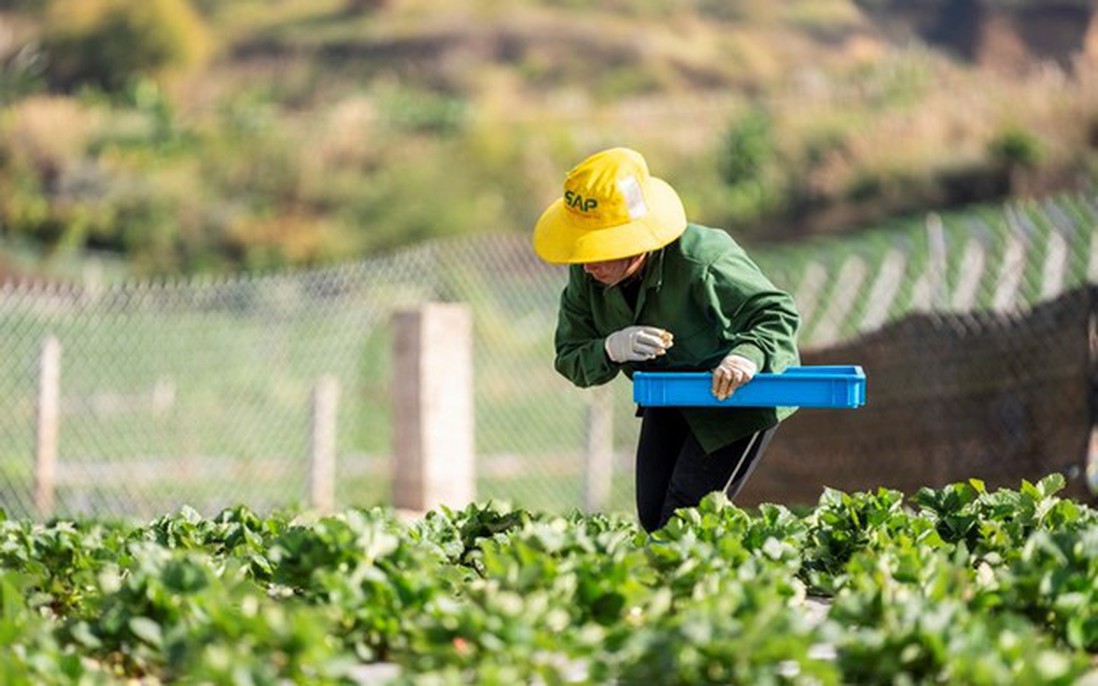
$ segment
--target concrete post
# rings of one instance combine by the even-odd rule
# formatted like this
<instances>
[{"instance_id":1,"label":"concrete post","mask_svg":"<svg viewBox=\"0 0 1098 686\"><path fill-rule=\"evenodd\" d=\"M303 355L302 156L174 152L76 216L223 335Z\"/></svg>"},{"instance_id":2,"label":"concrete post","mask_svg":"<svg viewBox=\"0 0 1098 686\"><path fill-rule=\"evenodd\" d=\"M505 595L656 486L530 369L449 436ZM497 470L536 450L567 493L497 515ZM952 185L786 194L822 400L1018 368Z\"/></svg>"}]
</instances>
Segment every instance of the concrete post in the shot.
<instances>
[{"instance_id":1,"label":"concrete post","mask_svg":"<svg viewBox=\"0 0 1098 686\"><path fill-rule=\"evenodd\" d=\"M43 344L40 358L36 432L36 447L34 477L34 504L39 516L45 517L53 513L60 416L60 392L61 344L55 336L49 336Z\"/></svg>"},{"instance_id":2,"label":"concrete post","mask_svg":"<svg viewBox=\"0 0 1098 686\"><path fill-rule=\"evenodd\" d=\"M336 437L339 388L338 381L330 375L325 375L319 379L313 393L310 440L309 469L309 496L311 506L319 512L326 514L331 513L335 507Z\"/></svg>"},{"instance_id":3,"label":"concrete post","mask_svg":"<svg viewBox=\"0 0 1098 686\"><path fill-rule=\"evenodd\" d=\"M394 425L393 502L395 508L422 511L444 504L451 507L463 507L475 498L475 477L472 346L472 313L466 304L433 304L394 314L394 361L392 382Z\"/></svg>"}]
</instances>

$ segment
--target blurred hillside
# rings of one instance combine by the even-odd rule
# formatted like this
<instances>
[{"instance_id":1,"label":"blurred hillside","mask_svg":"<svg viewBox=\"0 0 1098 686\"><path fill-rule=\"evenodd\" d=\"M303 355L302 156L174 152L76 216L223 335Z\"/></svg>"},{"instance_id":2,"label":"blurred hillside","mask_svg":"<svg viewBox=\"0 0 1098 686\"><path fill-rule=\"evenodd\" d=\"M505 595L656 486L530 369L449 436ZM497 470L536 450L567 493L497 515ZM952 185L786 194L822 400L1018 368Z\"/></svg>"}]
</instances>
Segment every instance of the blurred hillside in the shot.
<instances>
[{"instance_id":1,"label":"blurred hillside","mask_svg":"<svg viewBox=\"0 0 1098 686\"><path fill-rule=\"evenodd\" d=\"M1092 192L1098 173L1098 40L1093 3L860 0L696 0L438 1L411 0L7 0L0 19L0 271L58 270L88 253L117 255L126 273L153 274L271 268L346 259L441 235L529 230L570 165L602 146L627 145L643 150L655 172L677 186L694 220L727 228L744 241L793 240L812 234L850 231L915 212L1069 190Z\"/></svg>"}]
</instances>

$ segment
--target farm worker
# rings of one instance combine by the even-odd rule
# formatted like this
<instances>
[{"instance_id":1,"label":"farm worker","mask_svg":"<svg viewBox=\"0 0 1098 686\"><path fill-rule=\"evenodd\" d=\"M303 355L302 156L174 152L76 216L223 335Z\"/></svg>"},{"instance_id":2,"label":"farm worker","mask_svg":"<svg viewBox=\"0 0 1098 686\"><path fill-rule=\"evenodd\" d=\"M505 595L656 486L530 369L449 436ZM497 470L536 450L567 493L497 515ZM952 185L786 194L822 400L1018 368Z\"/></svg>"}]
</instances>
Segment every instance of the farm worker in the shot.
<instances>
[{"instance_id":1,"label":"farm worker","mask_svg":"<svg viewBox=\"0 0 1098 686\"><path fill-rule=\"evenodd\" d=\"M532 241L537 256L549 263L570 265L568 282L561 295L555 339L555 368L579 388L605 384L623 371L630 379L635 371L712 371L712 394L722 401L760 371L777 372L800 362L795 340L800 321L791 296L774 286L726 231L688 223L680 197L668 183L650 175L642 154L621 146L595 153L566 174L562 194L539 216ZM662 527L678 508L694 506L709 492L722 491L733 499L758 463L779 423L794 408L719 408L648 407L637 409L642 421L636 455L636 502L640 524L650 532Z\"/></svg>"}]
</instances>

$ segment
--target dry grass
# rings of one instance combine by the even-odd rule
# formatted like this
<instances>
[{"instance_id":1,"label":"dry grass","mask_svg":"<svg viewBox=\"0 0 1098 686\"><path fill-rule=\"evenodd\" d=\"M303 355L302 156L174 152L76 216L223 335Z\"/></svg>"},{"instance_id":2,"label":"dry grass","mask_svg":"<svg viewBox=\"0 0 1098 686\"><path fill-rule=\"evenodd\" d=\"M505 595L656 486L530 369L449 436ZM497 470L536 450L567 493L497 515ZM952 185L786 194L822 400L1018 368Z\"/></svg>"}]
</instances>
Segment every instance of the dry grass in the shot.
<instances>
[{"instance_id":1,"label":"dry grass","mask_svg":"<svg viewBox=\"0 0 1098 686\"><path fill-rule=\"evenodd\" d=\"M12 157L30 165L44 175L54 175L67 166L83 157L89 140L99 130L102 120L101 113L85 106L75 99L58 96L34 96L21 101L1 112L0 127L0 147L5 147Z\"/></svg>"}]
</instances>

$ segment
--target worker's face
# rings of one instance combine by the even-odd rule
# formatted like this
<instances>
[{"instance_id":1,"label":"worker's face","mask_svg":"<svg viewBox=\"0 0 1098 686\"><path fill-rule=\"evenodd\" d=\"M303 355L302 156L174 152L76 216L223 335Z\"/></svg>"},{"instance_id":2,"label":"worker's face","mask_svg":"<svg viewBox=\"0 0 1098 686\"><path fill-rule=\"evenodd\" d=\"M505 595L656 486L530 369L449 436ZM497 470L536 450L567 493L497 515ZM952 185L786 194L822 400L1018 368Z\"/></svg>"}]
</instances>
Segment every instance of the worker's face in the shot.
<instances>
[{"instance_id":1,"label":"worker's face","mask_svg":"<svg viewBox=\"0 0 1098 686\"><path fill-rule=\"evenodd\" d=\"M630 276L638 270L644 261L644 255L598 262L584 263L583 267L585 272L604 285L613 285Z\"/></svg>"}]
</instances>

